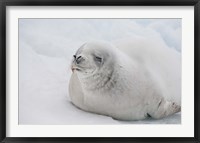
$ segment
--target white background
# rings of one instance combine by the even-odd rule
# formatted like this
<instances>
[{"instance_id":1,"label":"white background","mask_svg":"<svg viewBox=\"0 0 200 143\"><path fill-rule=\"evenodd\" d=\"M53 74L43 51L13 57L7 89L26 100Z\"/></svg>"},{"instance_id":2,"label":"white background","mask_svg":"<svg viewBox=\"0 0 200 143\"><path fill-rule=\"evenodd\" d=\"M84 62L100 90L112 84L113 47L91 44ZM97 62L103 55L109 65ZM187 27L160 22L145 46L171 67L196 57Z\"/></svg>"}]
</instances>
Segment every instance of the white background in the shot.
<instances>
[{"instance_id":1,"label":"white background","mask_svg":"<svg viewBox=\"0 0 200 143\"><path fill-rule=\"evenodd\" d=\"M46 8L43 7L37 8L8 7L7 10L7 48L7 59L8 63L7 71L9 71L7 75L7 103L8 107L7 116L7 130L8 128L7 136L137 136L193 136L193 130L194 126L193 123L194 119L193 110L194 105L193 101L194 97L193 85L194 78L194 58L193 29L194 25L193 14L193 7L129 7L106 7L102 8L96 7L70 7L54 8L50 7ZM182 89L182 125L129 125L71 125L44 125L18 125L18 98L16 93L18 93L18 22L18 18L182 18ZM60 53L55 53L54 56L60 56ZM191 35L189 40L186 35ZM48 56L52 56L52 52L50 52ZM45 51L39 50L40 53ZM154 129L154 133L150 131ZM56 61L61 63L62 61ZM35 119L35 116L31 117ZM162 132L158 131L162 129ZM53 50L46 48L49 50Z\"/></svg>"},{"instance_id":2,"label":"white background","mask_svg":"<svg viewBox=\"0 0 200 143\"><path fill-rule=\"evenodd\" d=\"M155 42L157 46L165 48L170 48L176 51L180 63L181 65L181 19L21 19L19 21L19 125L52 125L65 124L69 125L86 124L146 124L181 124L181 113L159 120L147 120L128 122L123 122L115 120L109 117L92 114L85 112L76 108L71 104L68 93L68 87L71 74L70 66L73 55L76 51L83 43L95 40L102 40L107 41L117 46L118 43L132 41L137 42L144 46L147 45L149 49L153 50L154 46L151 42ZM168 55L168 67L172 69L175 75L177 69L172 66L177 60ZM138 46L135 43L134 46ZM165 53L166 56L169 53Z\"/></svg>"}]
</instances>

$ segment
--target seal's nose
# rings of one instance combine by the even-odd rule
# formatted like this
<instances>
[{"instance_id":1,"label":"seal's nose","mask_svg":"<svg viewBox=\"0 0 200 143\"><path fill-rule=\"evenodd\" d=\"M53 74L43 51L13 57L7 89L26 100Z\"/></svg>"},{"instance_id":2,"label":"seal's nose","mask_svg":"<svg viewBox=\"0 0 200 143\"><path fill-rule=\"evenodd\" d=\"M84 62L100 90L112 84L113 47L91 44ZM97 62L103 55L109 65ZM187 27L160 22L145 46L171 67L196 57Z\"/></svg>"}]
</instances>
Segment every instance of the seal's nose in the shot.
<instances>
[{"instance_id":1,"label":"seal's nose","mask_svg":"<svg viewBox=\"0 0 200 143\"><path fill-rule=\"evenodd\" d=\"M80 57L77 57L76 62L78 64L81 62L82 58L82 56L78 56Z\"/></svg>"}]
</instances>

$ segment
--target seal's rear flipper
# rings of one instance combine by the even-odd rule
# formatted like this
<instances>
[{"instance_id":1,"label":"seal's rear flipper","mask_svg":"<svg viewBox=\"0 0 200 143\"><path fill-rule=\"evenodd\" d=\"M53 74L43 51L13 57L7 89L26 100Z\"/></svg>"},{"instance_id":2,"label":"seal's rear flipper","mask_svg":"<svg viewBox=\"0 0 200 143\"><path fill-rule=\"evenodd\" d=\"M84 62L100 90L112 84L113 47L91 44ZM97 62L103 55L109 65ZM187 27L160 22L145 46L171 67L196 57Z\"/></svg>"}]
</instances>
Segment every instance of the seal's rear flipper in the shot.
<instances>
[{"instance_id":1,"label":"seal's rear flipper","mask_svg":"<svg viewBox=\"0 0 200 143\"><path fill-rule=\"evenodd\" d=\"M162 101L162 103L161 101L157 107L157 110L156 110L152 112L151 112L150 116L151 114L152 118L158 119L163 118L170 115L174 114L181 111L181 106L174 102L166 101Z\"/></svg>"}]
</instances>

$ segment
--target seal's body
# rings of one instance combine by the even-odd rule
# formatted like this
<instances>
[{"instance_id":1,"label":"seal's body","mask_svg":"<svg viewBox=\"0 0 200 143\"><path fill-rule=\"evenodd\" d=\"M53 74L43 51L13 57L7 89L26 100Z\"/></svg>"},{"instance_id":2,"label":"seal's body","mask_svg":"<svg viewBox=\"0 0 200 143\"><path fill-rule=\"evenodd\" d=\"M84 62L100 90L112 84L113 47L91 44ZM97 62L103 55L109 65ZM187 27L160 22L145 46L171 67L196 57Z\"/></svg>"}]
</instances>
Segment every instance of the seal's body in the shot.
<instances>
[{"instance_id":1,"label":"seal's body","mask_svg":"<svg viewBox=\"0 0 200 143\"><path fill-rule=\"evenodd\" d=\"M124 53L117 49L113 46L107 43L97 42L91 42L83 45L77 52L74 56L74 59L72 63L72 69L73 73L70 80L69 87L69 94L73 103L78 107L86 111L105 115L110 116L116 119L123 120L140 120L150 116L154 118L162 118L180 111L181 107L180 106L179 97L172 98L173 93L166 92L166 88L162 87L166 84L165 83L162 79L160 75L156 77L156 73L149 68L143 60L139 58L132 58ZM165 84L160 84L161 81ZM166 94L170 94L169 96ZM178 99L177 101L174 99Z\"/></svg>"}]
</instances>

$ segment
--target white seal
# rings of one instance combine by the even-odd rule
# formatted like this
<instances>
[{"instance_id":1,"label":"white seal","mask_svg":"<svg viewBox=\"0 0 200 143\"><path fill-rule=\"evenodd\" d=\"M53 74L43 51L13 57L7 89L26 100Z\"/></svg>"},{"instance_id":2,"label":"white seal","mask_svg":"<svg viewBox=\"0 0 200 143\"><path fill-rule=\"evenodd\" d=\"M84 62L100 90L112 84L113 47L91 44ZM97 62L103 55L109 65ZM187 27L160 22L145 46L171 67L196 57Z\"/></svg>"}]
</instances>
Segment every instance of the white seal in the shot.
<instances>
[{"instance_id":1,"label":"white seal","mask_svg":"<svg viewBox=\"0 0 200 143\"><path fill-rule=\"evenodd\" d=\"M176 57L177 53L170 49L156 47L154 52L154 48L145 49L145 45L141 50L130 43L119 49L109 43L101 42L89 42L80 47L74 56L71 67L73 72L69 84L69 93L72 103L76 106L85 111L86 111L109 116L119 120L139 120L144 119L150 116L150 117L158 119L171 115L180 111L181 109L180 100L180 78L181 74L177 73L180 69L179 61ZM176 60L169 64L170 57ZM119 50L124 48L123 52ZM123 53L125 52L130 52L127 54Z\"/></svg>"}]
</instances>

